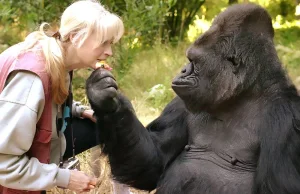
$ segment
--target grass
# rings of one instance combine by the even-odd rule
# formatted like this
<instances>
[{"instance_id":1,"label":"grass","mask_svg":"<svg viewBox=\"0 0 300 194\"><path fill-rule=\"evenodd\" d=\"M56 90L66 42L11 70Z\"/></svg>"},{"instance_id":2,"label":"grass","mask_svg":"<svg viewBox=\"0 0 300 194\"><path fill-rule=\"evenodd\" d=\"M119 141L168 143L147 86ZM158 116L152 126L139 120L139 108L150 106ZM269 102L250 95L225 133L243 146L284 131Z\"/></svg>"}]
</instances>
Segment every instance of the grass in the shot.
<instances>
[{"instance_id":1,"label":"grass","mask_svg":"<svg viewBox=\"0 0 300 194\"><path fill-rule=\"evenodd\" d=\"M149 50L141 51L136 58L131 68L129 73L124 76L121 80L118 80L121 89L130 99L139 98L143 97L144 95L149 89L158 84L162 84L169 88L170 88L171 81L181 69L187 62L185 55L186 50L189 44L183 43L176 47L172 47L167 45L157 44L153 49Z\"/></svg>"}]
</instances>

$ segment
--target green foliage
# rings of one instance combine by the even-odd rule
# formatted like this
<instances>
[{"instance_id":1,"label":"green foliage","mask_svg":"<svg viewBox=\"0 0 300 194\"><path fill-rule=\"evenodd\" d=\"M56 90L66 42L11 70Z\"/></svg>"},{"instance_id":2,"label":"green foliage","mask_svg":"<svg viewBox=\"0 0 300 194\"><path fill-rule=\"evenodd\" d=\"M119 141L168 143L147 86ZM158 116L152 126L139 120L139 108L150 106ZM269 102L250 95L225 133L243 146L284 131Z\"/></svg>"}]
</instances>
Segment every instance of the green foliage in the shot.
<instances>
[{"instance_id":1,"label":"green foliage","mask_svg":"<svg viewBox=\"0 0 300 194\"><path fill-rule=\"evenodd\" d=\"M85 69L79 69L81 70L76 70L75 69L72 83L74 99L78 101L80 101L84 104L88 104L88 100L86 96L85 86L85 82L88 77L91 73L91 70Z\"/></svg>"},{"instance_id":2,"label":"green foliage","mask_svg":"<svg viewBox=\"0 0 300 194\"><path fill-rule=\"evenodd\" d=\"M128 72L131 68L137 54L144 49L149 49L155 44L162 42L168 43L169 41L174 42L177 44L179 40L182 40L185 35L188 28L198 10L204 2L204 0L194 0L188 3L186 1L172 0L119 0L113 1L103 0L102 3L106 5L114 12L118 13L123 20L126 28L126 33L120 42L115 46L114 53L115 53L114 57L110 62L117 70L120 81Z\"/></svg>"},{"instance_id":3,"label":"green foliage","mask_svg":"<svg viewBox=\"0 0 300 194\"><path fill-rule=\"evenodd\" d=\"M274 39L276 44L282 44L282 45L291 47L296 49L295 46L295 42L296 44L299 40L300 34L300 26L291 26L293 27L285 28L280 28L275 30L275 37Z\"/></svg>"},{"instance_id":4,"label":"green foliage","mask_svg":"<svg viewBox=\"0 0 300 194\"><path fill-rule=\"evenodd\" d=\"M167 32L168 34L169 40L176 43L183 40L189 27L190 22L191 23L195 16L199 11L200 7L204 4L205 0L194 0L184 1L176 0L172 0L170 1L166 1L170 3L168 5L169 7L168 12L165 17L164 27L163 25L162 33Z\"/></svg>"},{"instance_id":5,"label":"green foliage","mask_svg":"<svg viewBox=\"0 0 300 194\"><path fill-rule=\"evenodd\" d=\"M281 28L276 30L275 33L275 38L276 48L279 55L279 57L290 76L291 76L292 80L295 80L300 74L300 41L298 37L300 37L300 26L291 26L293 27L285 28Z\"/></svg>"},{"instance_id":6,"label":"green foliage","mask_svg":"<svg viewBox=\"0 0 300 194\"><path fill-rule=\"evenodd\" d=\"M290 21L295 19L295 16L296 4L295 0L274 0L273 2L269 4L266 8L272 17L274 18L278 15L280 15L282 16L284 20L286 20Z\"/></svg>"},{"instance_id":7,"label":"green foliage","mask_svg":"<svg viewBox=\"0 0 300 194\"><path fill-rule=\"evenodd\" d=\"M114 58L109 61L117 70L118 79L122 79L130 69L134 59L141 50L145 48L151 48L160 37L160 28L163 24L163 15L167 12L167 8L161 6L160 0L118 0L114 1L104 0L101 2L111 10L121 16L125 26L125 34L119 43L115 46L114 51Z\"/></svg>"},{"instance_id":8,"label":"green foliage","mask_svg":"<svg viewBox=\"0 0 300 194\"><path fill-rule=\"evenodd\" d=\"M162 44L158 44L150 50L151 49L144 50L138 53L138 57L134 61L131 69L121 80L117 79L120 88L122 92L126 94L130 99L143 99L145 103L153 105L156 108L160 110L165 104L167 102L174 97L174 93L171 89L171 81L180 70L187 61L185 56L185 52L188 47L188 44L182 43L175 47L167 45ZM159 87L159 92L154 92L157 84ZM162 94L160 92L163 91Z\"/></svg>"},{"instance_id":9,"label":"green foliage","mask_svg":"<svg viewBox=\"0 0 300 194\"><path fill-rule=\"evenodd\" d=\"M189 29L187 33L187 40L190 42L192 42L196 40L197 38L198 37L207 30L208 30L211 24L211 21L206 20L205 17L199 18L199 17L197 14L192 24L190 24Z\"/></svg>"},{"instance_id":10,"label":"green foliage","mask_svg":"<svg viewBox=\"0 0 300 194\"><path fill-rule=\"evenodd\" d=\"M6 48L11 45L15 44L23 40L26 35L30 32L37 29L39 25L43 22L47 22L55 24L59 21L60 15L63 11L72 1L70 0L61 1L59 0L28 0L24 1L14 0L0 0L0 11L1 9L0 18L0 52Z\"/></svg>"},{"instance_id":11,"label":"green foliage","mask_svg":"<svg viewBox=\"0 0 300 194\"><path fill-rule=\"evenodd\" d=\"M157 84L148 90L145 94L147 96L146 101L148 104L148 106L150 106L156 109L161 110L163 109L166 103L166 102L170 102L175 96L173 90L170 88L162 84Z\"/></svg>"},{"instance_id":12,"label":"green foliage","mask_svg":"<svg viewBox=\"0 0 300 194\"><path fill-rule=\"evenodd\" d=\"M151 46L155 42L155 38L158 38L159 34L159 27L163 24L163 20L162 16L167 12L167 8L161 6L160 0L115 0L117 1L102 0L103 4L111 10L121 16L121 17L124 22L126 29L126 38L131 47L136 46ZM134 43L135 39L139 41Z\"/></svg>"},{"instance_id":13,"label":"green foliage","mask_svg":"<svg viewBox=\"0 0 300 194\"><path fill-rule=\"evenodd\" d=\"M203 18L202 17L207 20L210 21L218 14L228 6L228 0L207 0L201 7L199 12L197 13L199 16L199 18Z\"/></svg>"},{"instance_id":14,"label":"green foliage","mask_svg":"<svg viewBox=\"0 0 300 194\"><path fill-rule=\"evenodd\" d=\"M290 77L294 80L300 75L300 68L299 70L300 63L299 65L300 59L300 51L297 49L290 47L285 46L280 44L276 45L276 48L283 65L287 71ZM299 49L300 43L300 42L297 42L297 44L295 44Z\"/></svg>"}]
</instances>

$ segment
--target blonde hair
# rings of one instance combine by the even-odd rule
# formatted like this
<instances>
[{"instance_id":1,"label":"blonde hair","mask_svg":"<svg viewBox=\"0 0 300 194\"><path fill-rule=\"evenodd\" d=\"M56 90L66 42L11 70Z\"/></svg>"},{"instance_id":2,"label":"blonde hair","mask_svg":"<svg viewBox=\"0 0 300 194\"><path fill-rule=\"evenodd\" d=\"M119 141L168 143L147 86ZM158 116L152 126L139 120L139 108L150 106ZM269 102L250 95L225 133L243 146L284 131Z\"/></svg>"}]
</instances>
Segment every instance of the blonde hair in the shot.
<instances>
[{"instance_id":1,"label":"blonde hair","mask_svg":"<svg viewBox=\"0 0 300 194\"><path fill-rule=\"evenodd\" d=\"M45 27L50 24L45 23L41 24L39 31L33 32L26 37L25 42L26 43L25 50L30 49L39 42L41 44L46 63L46 71L50 76L53 101L58 104L62 104L68 95L68 89L65 82L67 74L66 70L67 64L64 64L64 51L61 42L68 42L70 35L73 35L73 40L77 42L77 47L80 47L91 34L95 32L98 42L97 41L98 46L108 41L115 43L120 39L124 31L123 21L116 15L105 9L98 1L92 0L82 0L73 3L63 12L59 30L60 37L58 39L48 35Z\"/></svg>"}]
</instances>

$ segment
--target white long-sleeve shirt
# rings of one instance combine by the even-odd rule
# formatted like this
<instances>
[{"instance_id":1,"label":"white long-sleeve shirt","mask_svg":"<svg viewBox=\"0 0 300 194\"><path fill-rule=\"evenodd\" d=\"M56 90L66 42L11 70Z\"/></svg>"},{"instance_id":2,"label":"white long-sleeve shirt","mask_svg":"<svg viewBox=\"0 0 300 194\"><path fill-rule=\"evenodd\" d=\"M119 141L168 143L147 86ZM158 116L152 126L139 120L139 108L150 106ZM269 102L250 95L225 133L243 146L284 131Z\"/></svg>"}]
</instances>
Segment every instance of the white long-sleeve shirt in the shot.
<instances>
[{"instance_id":1,"label":"white long-sleeve shirt","mask_svg":"<svg viewBox=\"0 0 300 194\"><path fill-rule=\"evenodd\" d=\"M42 83L39 77L33 73L26 71L15 71L6 82L6 86L0 95L0 108L1 112L0 121L0 185L11 188L22 190L46 190L56 186L65 187L69 184L70 171L65 169L60 169L57 165L61 153L64 153L65 147L65 140L63 134L57 136L56 123L55 119L58 111L57 106L53 102L52 129L51 152L51 162L56 162L51 164L42 164L35 158L29 158L24 154L30 149L36 130L36 125L43 111L45 101L43 87Z\"/></svg>"}]
</instances>

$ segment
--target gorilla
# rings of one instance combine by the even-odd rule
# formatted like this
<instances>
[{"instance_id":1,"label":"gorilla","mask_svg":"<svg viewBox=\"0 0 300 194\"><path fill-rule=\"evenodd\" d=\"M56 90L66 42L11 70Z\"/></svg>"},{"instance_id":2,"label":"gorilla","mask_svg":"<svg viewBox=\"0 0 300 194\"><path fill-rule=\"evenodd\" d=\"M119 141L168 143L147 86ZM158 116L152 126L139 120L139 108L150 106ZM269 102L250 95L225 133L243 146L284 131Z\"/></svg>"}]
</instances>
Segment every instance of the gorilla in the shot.
<instances>
[{"instance_id":1,"label":"gorilla","mask_svg":"<svg viewBox=\"0 0 300 194\"><path fill-rule=\"evenodd\" d=\"M97 119L97 127L100 143L109 159L113 176L116 180L139 189L150 191L156 189L157 194L179 194L183 193L218 194L300 194L300 101L296 89L287 76L276 53L273 40L274 36L274 31L270 17L266 10L258 5L250 4L237 4L229 7L215 18L210 28L195 41L186 51L186 56L189 61L172 82L172 87L177 95L165 108L159 117L145 127L139 121L129 100L119 92L116 81L111 72L101 69L92 72L86 83L86 90L89 101Z\"/></svg>"}]
</instances>

